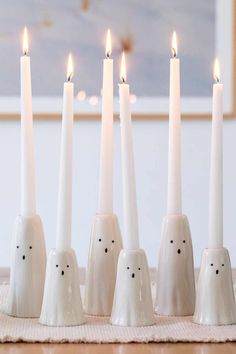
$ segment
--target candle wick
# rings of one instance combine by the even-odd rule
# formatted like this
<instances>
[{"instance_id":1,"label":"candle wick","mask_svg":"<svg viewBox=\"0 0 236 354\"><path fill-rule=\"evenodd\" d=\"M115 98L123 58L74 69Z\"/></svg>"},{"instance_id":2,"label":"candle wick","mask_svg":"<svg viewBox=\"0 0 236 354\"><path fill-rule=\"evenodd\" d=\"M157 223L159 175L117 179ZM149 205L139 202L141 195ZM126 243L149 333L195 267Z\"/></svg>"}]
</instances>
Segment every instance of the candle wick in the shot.
<instances>
[{"instance_id":1,"label":"candle wick","mask_svg":"<svg viewBox=\"0 0 236 354\"><path fill-rule=\"evenodd\" d=\"M110 53L108 52L107 51L106 56L109 60L110 56Z\"/></svg>"},{"instance_id":2,"label":"candle wick","mask_svg":"<svg viewBox=\"0 0 236 354\"><path fill-rule=\"evenodd\" d=\"M122 82L125 83L125 80L123 76L122 78Z\"/></svg>"}]
</instances>

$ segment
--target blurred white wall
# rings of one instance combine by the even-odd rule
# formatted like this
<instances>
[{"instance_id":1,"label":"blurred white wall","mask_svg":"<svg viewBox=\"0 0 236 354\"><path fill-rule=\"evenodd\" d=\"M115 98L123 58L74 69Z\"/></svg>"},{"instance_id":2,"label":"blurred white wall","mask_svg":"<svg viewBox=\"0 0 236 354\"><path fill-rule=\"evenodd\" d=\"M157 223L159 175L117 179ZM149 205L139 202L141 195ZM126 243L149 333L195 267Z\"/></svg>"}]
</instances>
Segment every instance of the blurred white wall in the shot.
<instances>
[{"instance_id":1,"label":"blurred white wall","mask_svg":"<svg viewBox=\"0 0 236 354\"><path fill-rule=\"evenodd\" d=\"M167 121L143 121L133 121L134 145L140 230L141 246L146 250L150 266L156 266L160 238L161 222L166 210L167 162L167 150L168 128ZM211 120L204 120L182 121L183 210L188 215L192 232L195 261L196 266L199 266L202 249L207 246L208 224L208 192ZM97 201L98 175L100 142L100 120L80 120L75 122L74 139L73 232L73 245L77 252L79 265L86 266L91 222L96 211ZM37 209L43 220L48 251L55 245L55 234L60 138L61 120L35 120L35 127L37 180ZM20 122L2 120L0 124L0 163L1 167L0 178L0 266L10 266L10 248L14 219L19 212L20 180ZM236 266L236 120L224 121L224 219L225 245L229 248L233 266ZM115 183L114 187L115 197L115 210L120 220L121 230L123 229L120 151L120 133L118 120L115 125Z\"/></svg>"}]
</instances>

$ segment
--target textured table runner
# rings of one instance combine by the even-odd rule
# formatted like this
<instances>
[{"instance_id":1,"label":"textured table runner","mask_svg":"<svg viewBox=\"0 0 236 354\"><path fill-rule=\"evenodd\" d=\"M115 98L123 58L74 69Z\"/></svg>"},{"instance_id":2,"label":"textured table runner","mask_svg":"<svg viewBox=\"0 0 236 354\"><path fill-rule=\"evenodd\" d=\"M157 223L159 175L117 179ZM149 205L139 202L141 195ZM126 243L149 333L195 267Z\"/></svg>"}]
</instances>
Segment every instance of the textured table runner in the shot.
<instances>
[{"instance_id":1,"label":"textured table runner","mask_svg":"<svg viewBox=\"0 0 236 354\"><path fill-rule=\"evenodd\" d=\"M156 323L154 326L142 327L125 327L111 326L109 323L109 318L86 316L87 323L81 326L69 327L48 327L39 324L37 319L22 319L10 317L5 314L8 285L3 283L0 287L0 342L50 342L54 343L71 342L77 343L81 342L88 343L117 343L140 342L217 342L236 341L236 325L228 326L202 326L192 323L192 317L166 317L156 316Z\"/></svg>"}]
</instances>

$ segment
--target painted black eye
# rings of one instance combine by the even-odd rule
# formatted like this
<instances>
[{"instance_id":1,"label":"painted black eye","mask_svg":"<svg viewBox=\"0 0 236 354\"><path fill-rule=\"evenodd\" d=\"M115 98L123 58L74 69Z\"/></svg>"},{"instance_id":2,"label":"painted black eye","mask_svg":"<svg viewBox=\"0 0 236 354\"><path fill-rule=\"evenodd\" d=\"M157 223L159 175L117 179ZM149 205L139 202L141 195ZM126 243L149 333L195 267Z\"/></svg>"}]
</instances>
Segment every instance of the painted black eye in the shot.
<instances>
[{"instance_id":1,"label":"painted black eye","mask_svg":"<svg viewBox=\"0 0 236 354\"><path fill-rule=\"evenodd\" d=\"M221 265L224 266L224 264Z\"/></svg>"},{"instance_id":2,"label":"painted black eye","mask_svg":"<svg viewBox=\"0 0 236 354\"><path fill-rule=\"evenodd\" d=\"M19 246L17 244L17 249L19 249Z\"/></svg>"},{"instance_id":3,"label":"painted black eye","mask_svg":"<svg viewBox=\"0 0 236 354\"><path fill-rule=\"evenodd\" d=\"M186 243L185 239L184 241L183 239L183 243Z\"/></svg>"},{"instance_id":4,"label":"painted black eye","mask_svg":"<svg viewBox=\"0 0 236 354\"><path fill-rule=\"evenodd\" d=\"M55 266L58 267L58 264Z\"/></svg>"},{"instance_id":5,"label":"painted black eye","mask_svg":"<svg viewBox=\"0 0 236 354\"><path fill-rule=\"evenodd\" d=\"M32 249L32 246L29 246L29 249Z\"/></svg>"},{"instance_id":6,"label":"painted black eye","mask_svg":"<svg viewBox=\"0 0 236 354\"><path fill-rule=\"evenodd\" d=\"M170 243L173 243L173 240L170 240Z\"/></svg>"},{"instance_id":7,"label":"painted black eye","mask_svg":"<svg viewBox=\"0 0 236 354\"><path fill-rule=\"evenodd\" d=\"M116 242L114 241L116 240L112 240L112 243Z\"/></svg>"},{"instance_id":8,"label":"painted black eye","mask_svg":"<svg viewBox=\"0 0 236 354\"><path fill-rule=\"evenodd\" d=\"M101 238L99 238L99 242L101 242Z\"/></svg>"},{"instance_id":9,"label":"painted black eye","mask_svg":"<svg viewBox=\"0 0 236 354\"><path fill-rule=\"evenodd\" d=\"M67 265L67 268L69 268L69 265Z\"/></svg>"},{"instance_id":10,"label":"painted black eye","mask_svg":"<svg viewBox=\"0 0 236 354\"><path fill-rule=\"evenodd\" d=\"M211 263L211 266L213 266L213 263Z\"/></svg>"},{"instance_id":11,"label":"painted black eye","mask_svg":"<svg viewBox=\"0 0 236 354\"><path fill-rule=\"evenodd\" d=\"M140 266L138 269L139 270L141 270Z\"/></svg>"},{"instance_id":12,"label":"painted black eye","mask_svg":"<svg viewBox=\"0 0 236 354\"><path fill-rule=\"evenodd\" d=\"M130 267L127 267L127 269L130 269Z\"/></svg>"}]
</instances>

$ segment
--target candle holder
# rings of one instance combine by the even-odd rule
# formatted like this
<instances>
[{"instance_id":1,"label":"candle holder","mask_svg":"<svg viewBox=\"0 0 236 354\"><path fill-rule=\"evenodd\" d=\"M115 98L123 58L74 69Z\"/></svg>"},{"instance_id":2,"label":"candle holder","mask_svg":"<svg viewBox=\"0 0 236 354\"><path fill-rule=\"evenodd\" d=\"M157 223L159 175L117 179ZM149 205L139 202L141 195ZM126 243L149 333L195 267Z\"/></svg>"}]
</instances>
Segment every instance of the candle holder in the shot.
<instances>
[{"instance_id":1,"label":"candle holder","mask_svg":"<svg viewBox=\"0 0 236 354\"><path fill-rule=\"evenodd\" d=\"M40 218L37 214L31 217L19 216L16 219L12 247L12 255L10 277L10 285L8 299L8 306L7 311L9 315L17 317L30 318L39 317L41 309L45 276L46 260L46 254L42 223Z\"/></svg>"},{"instance_id":2,"label":"candle holder","mask_svg":"<svg viewBox=\"0 0 236 354\"><path fill-rule=\"evenodd\" d=\"M203 253L201 265L198 282L196 302L195 312L194 314L193 321L199 324L206 325L227 325L236 323L236 310L232 278L231 266L229 254L227 249L222 247L223 248L205 249Z\"/></svg>"},{"instance_id":3,"label":"candle holder","mask_svg":"<svg viewBox=\"0 0 236 354\"><path fill-rule=\"evenodd\" d=\"M111 312L116 279L117 265L119 254L122 247L122 241L118 221L116 215L112 214L103 215L101 214L97 214L94 219L91 236L86 277L85 296L85 312L91 315L104 316L110 316Z\"/></svg>"},{"instance_id":4,"label":"candle holder","mask_svg":"<svg viewBox=\"0 0 236 354\"><path fill-rule=\"evenodd\" d=\"M195 301L195 288L194 273L193 254L191 237L189 225L186 215L169 215L164 218L162 228L162 234L158 266L156 292L155 310L159 315L176 316L192 315L194 311Z\"/></svg>"},{"instance_id":5,"label":"candle holder","mask_svg":"<svg viewBox=\"0 0 236 354\"><path fill-rule=\"evenodd\" d=\"M148 265L145 253L142 249L134 250L123 250L120 252L117 269L117 275L111 319L111 324L121 326L146 326L153 325L155 322L152 299L151 295L150 280Z\"/></svg>"},{"instance_id":6,"label":"candle holder","mask_svg":"<svg viewBox=\"0 0 236 354\"><path fill-rule=\"evenodd\" d=\"M39 322L44 325L51 326L71 326L80 325L85 322L83 312L80 292L79 273L76 256L73 249L62 250L52 249L49 254L47 263L45 287L44 292L42 308Z\"/></svg>"}]
</instances>

